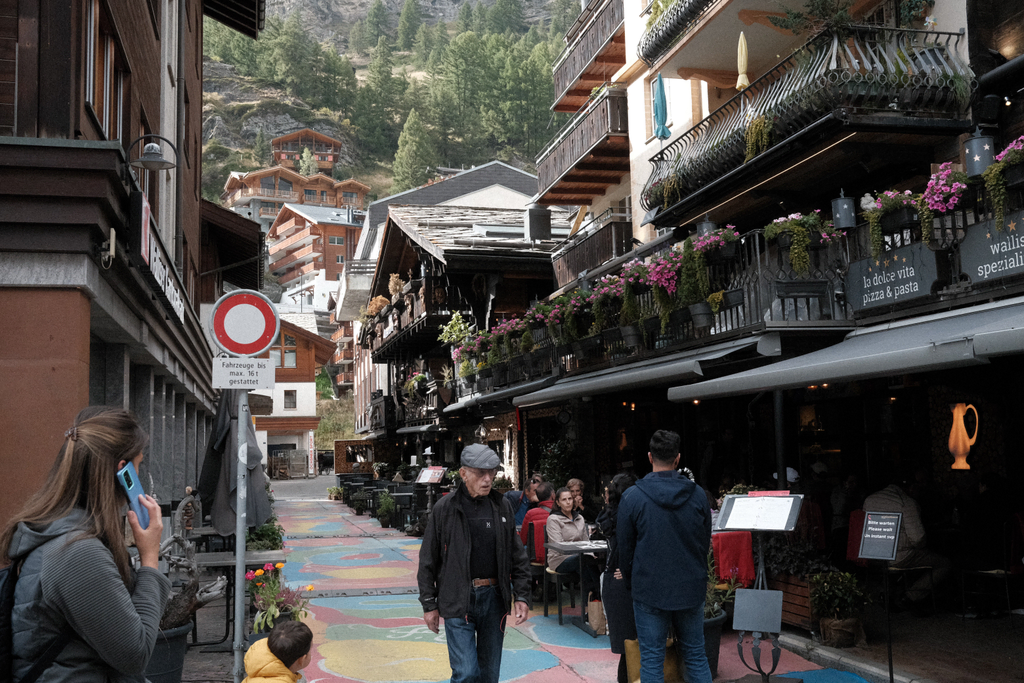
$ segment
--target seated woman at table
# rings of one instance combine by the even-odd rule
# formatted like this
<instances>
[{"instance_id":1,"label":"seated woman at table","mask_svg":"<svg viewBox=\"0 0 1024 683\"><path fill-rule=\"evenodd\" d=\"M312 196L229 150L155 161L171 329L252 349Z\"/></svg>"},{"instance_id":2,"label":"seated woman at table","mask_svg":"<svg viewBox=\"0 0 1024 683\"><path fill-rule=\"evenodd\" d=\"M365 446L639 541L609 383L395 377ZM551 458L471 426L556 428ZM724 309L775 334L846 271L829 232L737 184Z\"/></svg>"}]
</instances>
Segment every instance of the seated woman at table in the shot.
<instances>
[{"instance_id":1,"label":"seated woman at table","mask_svg":"<svg viewBox=\"0 0 1024 683\"><path fill-rule=\"evenodd\" d=\"M556 493L556 507L549 516L546 523L548 543L562 543L589 540L589 531L584 517L574 510L574 496L568 488L562 487ZM580 565L580 554L567 555L556 550L548 548L547 563L549 568L560 573L579 573L583 584L584 593L592 592L592 599L600 599L597 561L591 556L584 556L582 571Z\"/></svg>"}]
</instances>

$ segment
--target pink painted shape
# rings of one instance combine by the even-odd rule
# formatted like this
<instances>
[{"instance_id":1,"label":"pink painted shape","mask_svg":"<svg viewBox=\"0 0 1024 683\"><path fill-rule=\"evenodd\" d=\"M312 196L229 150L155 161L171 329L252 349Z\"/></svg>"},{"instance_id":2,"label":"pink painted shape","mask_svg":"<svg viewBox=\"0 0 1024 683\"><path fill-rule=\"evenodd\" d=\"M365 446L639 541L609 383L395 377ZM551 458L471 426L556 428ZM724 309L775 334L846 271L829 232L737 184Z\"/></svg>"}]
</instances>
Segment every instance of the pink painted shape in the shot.
<instances>
[{"instance_id":1,"label":"pink painted shape","mask_svg":"<svg viewBox=\"0 0 1024 683\"><path fill-rule=\"evenodd\" d=\"M737 651L737 642L738 634L733 631L723 633L720 648L718 675L717 680L735 680L753 672L745 667ZM786 673L794 671L805 671L820 670L821 667L783 648L777 669L777 673ZM761 657L762 667L771 668L771 641L762 641L761 648ZM749 634L745 637L743 652L747 662L753 666L756 666L752 660L751 647L752 638Z\"/></svg>"}]
</instances>

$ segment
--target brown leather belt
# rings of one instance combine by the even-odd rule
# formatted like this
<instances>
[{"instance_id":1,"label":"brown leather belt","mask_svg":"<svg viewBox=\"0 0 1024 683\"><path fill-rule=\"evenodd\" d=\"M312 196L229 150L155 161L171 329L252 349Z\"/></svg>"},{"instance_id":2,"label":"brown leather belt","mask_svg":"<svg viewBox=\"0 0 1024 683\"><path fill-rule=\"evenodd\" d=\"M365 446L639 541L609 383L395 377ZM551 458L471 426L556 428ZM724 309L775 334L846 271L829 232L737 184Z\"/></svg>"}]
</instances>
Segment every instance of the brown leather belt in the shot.
<instances>
[{"instance_id":1,"label":"brown leather belt","mask_svg":"<svg viewBox=\"0 0 1024 683\"><path fill-rule=\"evenodd\" d=\"M473 579L472 582L473 587L498 586L498 579Z\"/></svg>"}]
</instances>

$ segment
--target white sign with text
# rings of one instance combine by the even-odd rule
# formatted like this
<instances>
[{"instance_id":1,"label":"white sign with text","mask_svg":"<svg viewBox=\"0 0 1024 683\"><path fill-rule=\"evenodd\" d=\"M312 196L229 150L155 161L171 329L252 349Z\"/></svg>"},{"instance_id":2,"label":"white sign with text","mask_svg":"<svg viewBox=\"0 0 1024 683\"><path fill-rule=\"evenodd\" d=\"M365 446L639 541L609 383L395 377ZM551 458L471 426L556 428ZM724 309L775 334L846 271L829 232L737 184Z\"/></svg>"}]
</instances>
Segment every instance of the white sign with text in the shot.
<instances>
[{"instance_id":1,"label":"white sign with text","mask_svg":"<svg viewBox=\"0 0 1024 683\"><path fill-rule=\"evenodd\" d=\"M275 369L270 359L217 357L213 359L213 387L219 389L240 389L244 390L263 389L273 389L275 385Z\"/></svg>"}]
</instances>

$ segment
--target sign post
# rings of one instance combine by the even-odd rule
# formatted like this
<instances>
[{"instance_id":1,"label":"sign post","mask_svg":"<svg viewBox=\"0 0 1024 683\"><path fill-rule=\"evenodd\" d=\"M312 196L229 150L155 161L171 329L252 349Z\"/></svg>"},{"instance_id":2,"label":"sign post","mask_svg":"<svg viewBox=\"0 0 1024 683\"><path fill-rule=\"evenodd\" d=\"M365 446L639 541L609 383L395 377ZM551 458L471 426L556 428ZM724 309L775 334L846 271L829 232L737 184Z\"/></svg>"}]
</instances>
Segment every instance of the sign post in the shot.
<instances>
[{"instance_id":1,"label":"sign post","mask_svg":"<svg viewBox=\"0 0 1024 683\"><path fill-rule=\"evenodd\" d=\"M874 512L866 511L858 556L861 559L883 560L890 563L896 559L898 542L902 518L902 512ZM889 675L890 683L894 681L892 649L890 599L889 575L887 571L883 571L884 585L884 597L887 626L887 644Z\"/></svg>"},{"instance_id":2,"label":"sign post","mask_svg":"<svg viewBox=\"0 0 1024 683\"><path fill-rule=\"evenodd\" d=\"M235 532L236 554L234 584L234 681L238 683L244 678L245 569L245 556L248 452L247 435L249 425L248 392L252 388L269 389L274 388L274 369L270 360L250 358L268 350L277 338L280 330L280 320L273 304L268 298L258 292L250 290L236 290L226 294L217 301L211 314L210 327L215 343L231 358L215 357L213 368L213 388L238 390L237 423L236 527Z\"/></svg>"}]
</instances>

